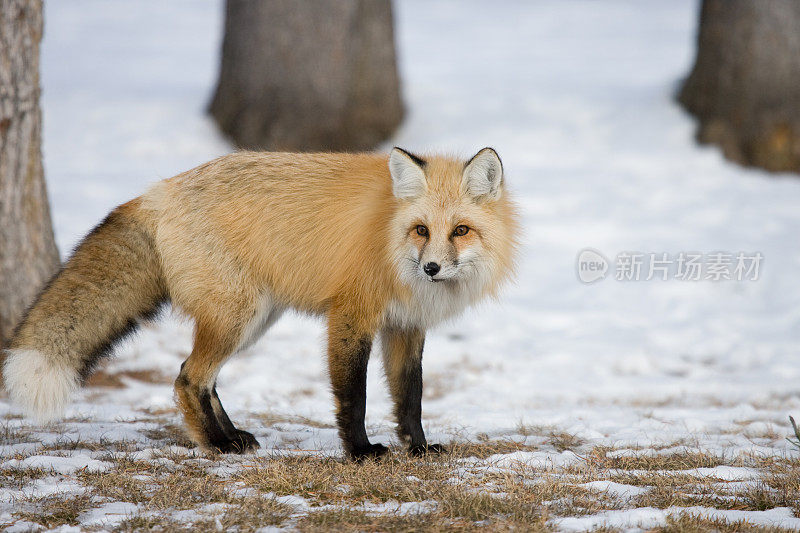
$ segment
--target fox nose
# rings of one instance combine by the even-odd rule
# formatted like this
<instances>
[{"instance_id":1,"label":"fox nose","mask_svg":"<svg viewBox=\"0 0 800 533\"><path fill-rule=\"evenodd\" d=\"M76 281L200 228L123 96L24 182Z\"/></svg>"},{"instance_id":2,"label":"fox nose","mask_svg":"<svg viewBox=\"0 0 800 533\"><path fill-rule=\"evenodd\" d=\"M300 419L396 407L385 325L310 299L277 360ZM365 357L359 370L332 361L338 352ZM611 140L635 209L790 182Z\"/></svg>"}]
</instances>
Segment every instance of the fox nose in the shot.
<instances>
[{"instance_id":1,"label":"fox nose","mask_svg":"<svg viewBox=\"0 0 800 533\"><path fill-rule=\"evenodd\" d=\"M439 272L441 268L439 264L434 262L427 262L423 267L425 274L429 276L435 276Z\"/></svg>"}]
</instances>

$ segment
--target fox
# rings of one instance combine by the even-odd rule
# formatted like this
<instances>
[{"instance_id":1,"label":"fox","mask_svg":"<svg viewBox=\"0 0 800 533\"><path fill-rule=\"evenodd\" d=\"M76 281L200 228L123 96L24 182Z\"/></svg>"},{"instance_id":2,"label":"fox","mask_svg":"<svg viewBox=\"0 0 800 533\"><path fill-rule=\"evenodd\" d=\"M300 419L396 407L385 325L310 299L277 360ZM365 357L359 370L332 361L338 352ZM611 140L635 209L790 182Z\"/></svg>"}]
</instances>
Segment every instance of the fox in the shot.
<instances>
[{"instance_id":1,"label":"fox","mask_svg":"<svg viewBox=\"0 0 800 533\"><path fill-rule=\"evenodd\" d=\"M484 298L497 296L498 289L513 276L519 229L517 209L506 190L502 162L494 149L486 147L467 160L441 154L419 155L395 146L389 153L292 153L242 151L229 154L150 186L144 194L117 207L81 241L59 272L47 284L22 319L4 355L3 376L11 402L42 424L61 417L73 393L120 340L131 334L142 320L153 319L167 303L194 321L193 346L174 383L175 398L189 437L203 452L248 454L260 446L253 434L233 425L215 390L219 370L226 361L258 340L289 309L327 319L327 364L338 432L346 457L358 461L387 453L387 446L369 441L365 425L367 366L373 343L379 341L399 440L414 455L444 451L442 445L428 444L422 426L422 354L427 330L458 315Z\"/></svg>"}]
</instances>

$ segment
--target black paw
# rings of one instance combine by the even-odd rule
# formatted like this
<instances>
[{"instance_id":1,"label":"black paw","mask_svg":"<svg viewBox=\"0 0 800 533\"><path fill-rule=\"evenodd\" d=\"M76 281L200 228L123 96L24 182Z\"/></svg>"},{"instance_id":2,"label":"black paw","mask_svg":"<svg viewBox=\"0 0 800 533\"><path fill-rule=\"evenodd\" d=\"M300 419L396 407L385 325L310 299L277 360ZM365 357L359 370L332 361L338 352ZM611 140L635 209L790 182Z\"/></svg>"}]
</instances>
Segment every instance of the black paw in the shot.
<instances>
[{"instance_id":1,"label":"black paw","mask_svg":"<svg viewBox=\"0 0 800 533\"><path fill-rule=\"evenodd\" d=\"M237 429L236 434L233 438L221 442L213 443L213 447L220 453L225 453L242 454L254 451L260 447L255 437L249 432Z\"/></svg>"},{"instance_id":2,"label":"black paw","mask_svg":"<svg viewBox=\"0 0 800 533\"><path fill-rule=\"evenodd\" d=\"M367 459L374 459L380 457L388 452L388 448L381 444L369 444L366 446L353 448L348 454L351 459L357 462L361 462Z\"/></svg>"},{"instance_id":3,"label":"black paw","mask_svg":"<svg viewBox=\"0 0 800 533\"><path fill-rule=\"evenodd\" d=\"M236 435L233 440L236 443L241 447L243 453L249 452L257 450L260 446L257 440L254 435L246 431L236 429Z\"/></svg>"},{"instance_id":4,"label":"black paw","mask_svg":"<svg viewBox=\"0 0 800 533\"><path fill-rule=\"evenodd\" d=\"M427 445L413 445L409 447L409 453L414 456L423 456L429 454L439 454L446 453L446 449L443 445L439 444L431 444Z\"/></svg>"}]
</instances>

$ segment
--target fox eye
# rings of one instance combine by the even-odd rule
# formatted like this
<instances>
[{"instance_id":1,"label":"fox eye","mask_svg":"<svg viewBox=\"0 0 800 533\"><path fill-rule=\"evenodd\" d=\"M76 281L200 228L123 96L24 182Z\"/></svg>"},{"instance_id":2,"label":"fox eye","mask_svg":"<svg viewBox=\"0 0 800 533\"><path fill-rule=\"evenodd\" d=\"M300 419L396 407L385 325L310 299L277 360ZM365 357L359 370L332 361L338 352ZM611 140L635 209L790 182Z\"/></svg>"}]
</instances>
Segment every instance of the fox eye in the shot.
<instances>
[{"instance_id":1,"label":"fox eye","mask_svg":"<svg viewBox=\"0 0 800 533\"><path fill-rule=\"evenodd\" d=\"M466 235L470 230L469 226L464 225L460 225L455 228L455 229L453 233L454 236L458 236L458 237Z\"/></svg>"},{"instance_id":2,"label":"fox eye","mask_svg":"<svg viewBox=\"0 0 800 533\"><path fill-rule=\"evenodd\" d=\"M421 236L426 237L429 235L429 231L427 227L423 225L417 225L416 228L416 233Z\"/></svg>"}]
</instances>

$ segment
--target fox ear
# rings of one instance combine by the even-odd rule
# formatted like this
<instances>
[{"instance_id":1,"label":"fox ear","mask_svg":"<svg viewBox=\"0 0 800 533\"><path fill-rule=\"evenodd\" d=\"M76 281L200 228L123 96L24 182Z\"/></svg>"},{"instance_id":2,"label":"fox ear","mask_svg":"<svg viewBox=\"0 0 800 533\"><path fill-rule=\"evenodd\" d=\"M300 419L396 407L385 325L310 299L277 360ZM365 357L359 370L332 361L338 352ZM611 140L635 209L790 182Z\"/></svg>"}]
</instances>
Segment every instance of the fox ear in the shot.
<instances>
[{"instance_id":1,"label":"fox ear","mask_svg":"<svg viewBox=\"0 0 800 533\"><path fill-rule=\"evenodd\" d=\"M427 191L427 180L424 172L425 162L424 160L396 146L391 152L389 159L389 167L393 185L393 190L394 196L400 199L411 199L419 197Z\"/></svg>"},{"instance_id":2,"label":"fox ear","mask_svg":"<svg viewBox=\"0 0 800 533\"><path fill-rule=\"evenodd\" d=\"M478 202L497 200L500 196L503 184L503 169L501 160L494 149L486 147L473 156L465 166L462 181L462 188Z\"/></svg>"}]
</instances>

